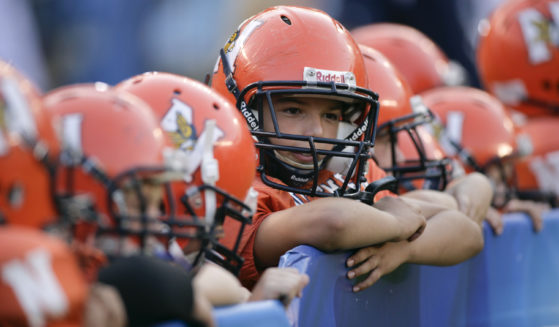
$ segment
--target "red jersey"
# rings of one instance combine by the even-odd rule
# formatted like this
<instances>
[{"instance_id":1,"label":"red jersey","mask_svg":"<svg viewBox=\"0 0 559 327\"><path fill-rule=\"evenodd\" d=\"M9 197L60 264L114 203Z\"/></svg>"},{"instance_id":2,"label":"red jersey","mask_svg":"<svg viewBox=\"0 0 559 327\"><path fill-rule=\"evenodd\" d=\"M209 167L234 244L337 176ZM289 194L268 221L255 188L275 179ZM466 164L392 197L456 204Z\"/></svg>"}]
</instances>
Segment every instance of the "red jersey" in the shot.
<instances>
[{"instance_id":1,"label":"red jersey","mask_svg":"<svg viewBox=\"0 0 559 327\"><path fill-rule=\"evenodd\" d=\"M309 202L318 198L280 190L264 185L259 175L256 175L253 187L259 192L257 209L253 217L252 224L245 226L239 248L240 254L245 259L239 275L240 282L249 289L253 288L263 271L258 269L255 265L253 251L256 233L262 221L268 217L272 213ZM340 174L335 174L325 170L320 178L321 182L318 187L321 191L332 193L343 184L344 180ZM232 219L226 219L224 225L225 233L225 237L222 242L227 246L231 246L233 240L227 237L236 235L240 225ZM373 160L369 160L369 168L366 175L368 181L374 181L386 176L385 172L375 164ZM382 191L375 196L375 200L391 194L389 191Z\"/></svg>"},{"instance_id":2,"label":"red jersey","mask_svg":"<svg viewBox=\"0 0 559 327\"><path fill-rule=\"evenodd\" d=\"M0 325L5 326L81 326L86 301L88 293L88 287L74 255L65 243L38 230L16 226L1 226L0 231Z\"/></svg>"}]
</instances>

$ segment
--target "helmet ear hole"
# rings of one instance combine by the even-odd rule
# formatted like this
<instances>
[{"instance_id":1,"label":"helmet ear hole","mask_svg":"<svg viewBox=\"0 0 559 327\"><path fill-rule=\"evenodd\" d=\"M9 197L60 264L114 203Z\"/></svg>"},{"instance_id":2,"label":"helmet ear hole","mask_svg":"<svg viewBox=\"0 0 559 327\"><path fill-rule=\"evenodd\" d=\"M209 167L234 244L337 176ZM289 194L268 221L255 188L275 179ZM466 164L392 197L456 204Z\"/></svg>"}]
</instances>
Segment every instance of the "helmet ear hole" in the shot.
<instances>
[{"instance_id":1,"label":"helmet ear hole","mask_svg":"<svg viewBox=\"0 0 559 327\"><path fill-rule=\"evenodd\" d=\"M25 186L20 183L16 182L17 183L12 184L9 189L7 194L8 200L9 203L11 207L18 208L22 206L24 202L25 192L24 187Z\"/></svg>"},{"instance_id":2,"label":"helmet ear hole","mask_svg":"<svg viewBox=\"0 0 559 327\"><path fill-rule=\"evenodd\" d=\"M285 15L281 15L281 17L282 21L286 23L287 25L291 25L292 23L290 19L286 16Z\"/></svg>"}]
</instances>

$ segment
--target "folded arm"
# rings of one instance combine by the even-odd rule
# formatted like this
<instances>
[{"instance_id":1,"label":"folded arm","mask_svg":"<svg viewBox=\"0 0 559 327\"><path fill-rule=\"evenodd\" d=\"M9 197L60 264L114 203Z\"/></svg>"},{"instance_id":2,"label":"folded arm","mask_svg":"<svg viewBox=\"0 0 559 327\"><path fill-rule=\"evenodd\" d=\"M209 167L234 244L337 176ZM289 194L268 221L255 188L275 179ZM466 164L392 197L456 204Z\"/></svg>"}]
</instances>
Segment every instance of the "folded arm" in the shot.
<instances>
[{"instance_id":1,"label":"folded arm","mask_svg":"<svg viewBox=\"0 0 559 327\"><path fill-rule=\"evenodd\" d=\"M403 263L411 263L444 266L456 264L466 260L480 252L484 245L482 228L462 213L456 210L446 210L437 214L427 221L427 225L423 234L413 242L402 241L398 242L388 242L381 245L362 248L348 258L347 264L350 269L347 276L351 279L361 275L369 274L366 279L355 286L353 291L359 291L371 286L382 276L391 272Z\"/></svg>"},{"instance_id":2,"label":"folded arm","mask_svg":"<svg viewBox=\"0 0 559 327\"><path fill-rule=\"evenodd\" d=\"M481 226L486 216L493 197L493 190L488 178L484 175L478 172L474 172L453 180L447 187L445 192L453 196L456 200L458 205L458 209L469 217Z\"/></svg>"},{"instance_id":3,"label":"folded arm","mask_svg":"<svg viewBox=\"0 0 559 327\"><path fill-rule=\"evenodd\" d=\"M288 250L299 245L306 244L327 252L352 249L388 241L406 240L423 229L425 225L425 217L412 206L408 205L401 199L393 197L385 197L376 203L373 207L354 200L339 198L331 198L319 199L306 204L275 212L269 215L261 224L256 234L254 249L255 261L260 268L264 268L277 265L280 256ZM391 212L383 211L385 207L398 208Z\"/></svg>"}]
</instances>

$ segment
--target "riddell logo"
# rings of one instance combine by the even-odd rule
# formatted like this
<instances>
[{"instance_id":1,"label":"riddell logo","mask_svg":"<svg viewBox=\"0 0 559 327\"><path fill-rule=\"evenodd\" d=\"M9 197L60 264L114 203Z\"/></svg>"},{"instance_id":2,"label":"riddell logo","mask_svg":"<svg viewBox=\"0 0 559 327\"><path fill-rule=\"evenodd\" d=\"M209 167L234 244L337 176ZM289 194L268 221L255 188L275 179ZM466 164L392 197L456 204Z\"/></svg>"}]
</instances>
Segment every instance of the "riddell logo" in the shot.
<instances>
[{"instance_id":1,"label":"riddell logo","mask_svg":"<svg viewBox=\"0 0 559 327\"><path fill-rule=\"evenodd\" d=\"M257 130L258 128L258 123L256 118L252 112L248 109L245 101L241 101L241 112L245 118L248 124L252 130Z\"/></svg>"},{"instance_id":2,"label":"riddell logo","mask_svg":"<svg viewBox=\"0 0 559 327\"><path fill-rule=\"evenodd\" d=\"M351 134L349 138L351 141L355 141L361 137L366 130L368 125L368 119L366 119L361 126L360 126Z\"/></svg>"},{"instance_id":3,"label":"riddell logo","mask_svg":"<svg viewBox=\"0 0 559 327\"><path fill-rule=\"evenodd\" d=\"M305 67L303 72L304 76L304 80L310 83L323 82L332 82L342 84L346 84L351 86L355 86L356 82L355 77L353 73L348 71L337 71L320 69L309 67Z\"/></svg>"},{"instance_id":4,"label":"riddell logo","mask_svg":"<svg viewBox=\"0 0 559 327\"><path fill-rule=\"evenodd\" d=\"M325 74L319 71L316 74L316 80L320 82L328 82L332 81L336 83L346 83L344 74L336 75L338 74L327 73Z\"/></svg>"},{"instance_id":5,"label":"riddell logo","mask_svg":"<svg viewBox=\"0 0 559 327\"><path fill-rule=\"evenodd\" d=\"M295 176L297 175L292 175L291 178L291 180L298 182L300 182L305 183L309 181L309 178L299 177Z\"/></svg>"}]
</instances>

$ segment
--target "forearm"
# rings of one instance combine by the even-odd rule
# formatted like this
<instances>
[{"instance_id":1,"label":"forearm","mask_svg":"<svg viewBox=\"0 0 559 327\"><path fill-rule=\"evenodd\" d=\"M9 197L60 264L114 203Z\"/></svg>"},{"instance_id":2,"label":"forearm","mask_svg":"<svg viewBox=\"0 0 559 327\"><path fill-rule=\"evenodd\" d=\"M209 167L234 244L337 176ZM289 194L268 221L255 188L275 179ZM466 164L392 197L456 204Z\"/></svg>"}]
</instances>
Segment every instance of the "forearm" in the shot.
<instances>
[{"instance_id":1,"label":"forearm","mask_svg":"<svg viewBox=\"0 0 559 327\"><path fill-rule=\"evenodd\" d=\"M212 306L220 306L236 304L245 302L250 294L246 289L242 287L239 281L232 274L221 267L211 263L207 263L202 266L200 270L193 279L194 290L196 294L208 300Z\"/></svg>"},{"instance_id":2,"label":"forearm","mask_svg":"<svg viewBox=\"0 0 559 327\"><path fill-rule=\"evenodd\" d=\"M469 217L480 226L485 218L493 196L493 190L487 177L480 173L474 172L460 178L452 182L447 188L445 192L453 196L456 200L458 204L458 209Z\"/></svg>"},{"instance_id":3,"label":"forearm","mask_svg":"<svg viewBox=\"0 0 559 327\"><path fill-rule=\"evenodd\" d=\"M492 194L492 190L491 185L488 178L484 175L478 172L473 172L463 176L462 176L454 180L446 187L445 192L452 194L458 189L459 189L461 193L466 195L472 199L479 201L486 201L491 202Z\"/></svg>"},{"instance_id":4,"label":"forearm","mask_svg":"<svg viewBox=\"0 0 559 327\"><path fill-rule=\"evenodd\" d=\"M254 253L257 264L260 268L264 268L277 265L280 256L293 247L304 244L309 245L326 252L352 249L392 241L396 241L405 239L412 235L417 229L424 226L425 218L410 210L406 204L396 198L388 199L382 199L376 203L380 208L372 207L354 200L340 198L317 199L309 203L270 214L259 226L255 239Z\"/></svg>"},{"instance_id":5,"label":"forearm","mask_svg":"<svg viewBox=\"0 0 559 327\"><path fill-rule=\"evenodd\" d=\"M413 242L404 241L384 243L380 246L372 246L361 248L348 258L346 265L351 268L347 276L351 279L363 275L367 275L365 279L353 287L354 292L359 291L371 286L382 276L391 272L403 263L409 263L444 266L456 264L473 256L483 248L483 239L480 227L470 219L456 210L448 210L439 213L427 221L427 225L423 234Z\"/></svg>"},{"instance_id":6,"label":"forearm","mask_svg":"<svg viewBox=\"0 0 559 327\"><path fill-rule=\"evenodd\" d=\"M345 200L343 201L332 201L326 206L320 206L320 211L315 211L317 218L322 217L319 229L309 240L309 244L325 251L333 251L357 248L389 241L393 241L402 239L405 233L403 224L391 213L353 200L337 199L326 199L329 200Z\"/></svg>"},{"instance_id":7,"label":"forearm","mask_svg":"<svg viewBox=\"0 0 559 327\"><path fill-rule=\"evenodd\" d=\"M483 249L483 237L482 230L479 225L457 210L448 210L440 213L428 220L424 233L416 240L407 244L409 247L409 257L407 262L419 264L438 265L444 266L456 264L471 258Z\"/></svg>"},{"instance_id":8,"label":"forearm","mask_svg":"<svg viewBox=\"0 0 559 327\"><path fill-rule=\"evenodd\" d=\"M428 219L443 211L450 209L457 209L458 207L455 198L449 194L444 192L429 190L415 190L401 195L401 198L405 200L409 204L413 204L420 207L423 215Z\"/></svg>"}]
</instances>

